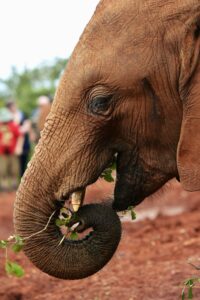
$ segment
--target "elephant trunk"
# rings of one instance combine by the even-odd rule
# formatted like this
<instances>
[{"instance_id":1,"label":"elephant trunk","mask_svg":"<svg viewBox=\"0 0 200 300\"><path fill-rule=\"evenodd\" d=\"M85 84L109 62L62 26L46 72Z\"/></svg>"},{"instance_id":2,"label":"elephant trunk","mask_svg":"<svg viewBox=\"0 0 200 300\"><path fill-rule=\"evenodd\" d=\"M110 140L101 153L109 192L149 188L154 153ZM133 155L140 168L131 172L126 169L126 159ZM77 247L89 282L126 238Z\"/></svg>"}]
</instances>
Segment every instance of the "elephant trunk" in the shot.
<instances>
[{"instance_id":1,"label":"elephant trunk","mask_svg":"<svg viewBox=\"0 0 200 300\"><path fill-rule=\"evenodd\" d=\"M16 196L14 215L14 223L16 231L25 241L24 249L25 253L38 268L52 276L63 279L80 279L91 275L99 270L109 261L116 249L120 240L121 232L121 227L119 218L112 208L108 206L97 204L85 205L78 211L76 216L81 223L84 224L84 229L93 227L93 231L83 239L74 241L66 238L60 243L63 236L59 228L54 224L58 214L56 212L50 220L50 217L54 211L58 208L55 201L50 200L48 195L44 199L34 196L34 191L32 191L32 196L30 199L30 190L28 193L26 183L28 179L26 175ZM46 230L42 231L48 223L48 219L50 221ZM38 234L34 234L40 231Z\"/></svg>"}]
</instances>

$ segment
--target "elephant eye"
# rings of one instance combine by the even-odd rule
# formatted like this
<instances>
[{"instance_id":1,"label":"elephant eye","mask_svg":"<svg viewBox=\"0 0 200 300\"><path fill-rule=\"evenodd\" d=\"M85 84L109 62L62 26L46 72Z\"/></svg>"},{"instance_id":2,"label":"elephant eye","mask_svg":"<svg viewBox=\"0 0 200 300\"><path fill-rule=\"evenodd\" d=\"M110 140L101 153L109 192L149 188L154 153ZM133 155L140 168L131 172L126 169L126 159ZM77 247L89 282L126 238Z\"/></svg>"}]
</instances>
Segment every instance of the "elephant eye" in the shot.
<instances>
[{"instance_id":1,"label":"elephant eye","mask_svg":"<svg viewBox=\"0 0 200 300\"><path fill-rule=\"evenodd\" d=\"M110 103L111 105L112 95L108 95L106 96L98 96L93 98L90 102L88 106L89 111L94 114L104 115L109 111Z\"/></svg>"}]
</instances>

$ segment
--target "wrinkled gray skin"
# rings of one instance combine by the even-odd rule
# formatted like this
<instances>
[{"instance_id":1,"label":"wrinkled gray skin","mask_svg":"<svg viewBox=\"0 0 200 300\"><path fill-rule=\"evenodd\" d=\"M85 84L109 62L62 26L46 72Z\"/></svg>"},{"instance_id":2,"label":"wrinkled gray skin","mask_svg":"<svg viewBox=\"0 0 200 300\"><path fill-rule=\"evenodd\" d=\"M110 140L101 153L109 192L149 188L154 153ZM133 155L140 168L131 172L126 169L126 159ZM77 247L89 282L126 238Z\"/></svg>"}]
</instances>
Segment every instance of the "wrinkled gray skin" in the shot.
<instances>
[{"instance_id":1,"label":"wrinkled gray skin","mask_svg":"<svg viewBox=\"0 0 200 300\"><path fill-rule=\"evenodd\" d=\"M200 34L200 0L179 0L175 1L165 0L102 0L84 32L69 62L59 85L51 111L47 119L41 138L18 191L15 205L14 222L17 233L25 237L43 228L52 212L59 203L55 200L67 199L70 194L96 181L101 173L117 152L117 178L114 195L113 207L96 205L82 207L79 211L79 220L87 227L92 227L94 231L92 235L78 242L65 241L62 246L58 246L61 236L53 221L45 232L26 241L25 251L28 257L42 270L57 277L73 279L86 277L99 270L110 259L117 247L120 237L120 222L114 210L124 210L130 205L137 205L147 196L158 190L167 180L178 175L184 187L189 190L200 190L199 168L200 130L199 120L200 112L199 98L200 92L199 64Z\"/></svg>"}]
</instances>

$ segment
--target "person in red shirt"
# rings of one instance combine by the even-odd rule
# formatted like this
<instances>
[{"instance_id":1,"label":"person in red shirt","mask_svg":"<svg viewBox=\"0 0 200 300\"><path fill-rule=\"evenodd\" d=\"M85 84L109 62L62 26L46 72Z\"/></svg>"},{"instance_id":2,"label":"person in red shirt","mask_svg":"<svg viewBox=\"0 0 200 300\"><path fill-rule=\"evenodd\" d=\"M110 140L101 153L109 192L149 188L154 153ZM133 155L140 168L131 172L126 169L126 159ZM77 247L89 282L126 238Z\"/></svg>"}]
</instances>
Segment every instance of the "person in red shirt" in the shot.
<instances>
[{"instance_id":1,"label":"person in red shirt","mask_svg":"<svg viewBox=\"0 0 200 300\"><path fill-rule=\"evenodd\" d=\"M17 188L19 177L19 169L17 156L15 155L15 151L18 139L20 135L20 130L18 125L13 121L13 117L7 108L2 108L0 111L0 190L12 190Z\"/></svg>"}]
</instances>

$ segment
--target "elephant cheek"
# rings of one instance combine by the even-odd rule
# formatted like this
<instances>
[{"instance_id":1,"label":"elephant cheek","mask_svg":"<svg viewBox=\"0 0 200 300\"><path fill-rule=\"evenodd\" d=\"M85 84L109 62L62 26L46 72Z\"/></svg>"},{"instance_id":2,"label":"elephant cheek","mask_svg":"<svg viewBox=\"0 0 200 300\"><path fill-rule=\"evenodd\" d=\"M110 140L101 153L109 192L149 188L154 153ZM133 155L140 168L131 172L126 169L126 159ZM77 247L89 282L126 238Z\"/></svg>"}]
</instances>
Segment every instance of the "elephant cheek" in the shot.
<instances>
[{"instance_id":1,"label":"elephant cheek","mask_svg":"<svg viewBox=\"0 0 200 300\"><path fill-rule=\"evenodd\" d=\"M126 210L130 206L139 204L143 200L142 193L141 184L144 178L144 173L142 169L137 162L137 157L136 153L128 152L124 152L119 155L117 159L117 176L114 194L113 210L120 211Z\"/></svg>"},{"instance_id":2,"label":"elephant cheek","mask_svg":"<svg viewBox=\"0 0 200 300\"><path fill-rule=\"evenodd\" d=\"M139 193L138 188L137 186L137 192L136 190L135 183L134 185L133 181L126 180L126 178L119 176L118 180L117 180L115 188L114 195L113 209L117 211L121 211L126 210L129 206L133 206L137 205L143 200L142 193Z\"/></svg>"}]
</instances>

